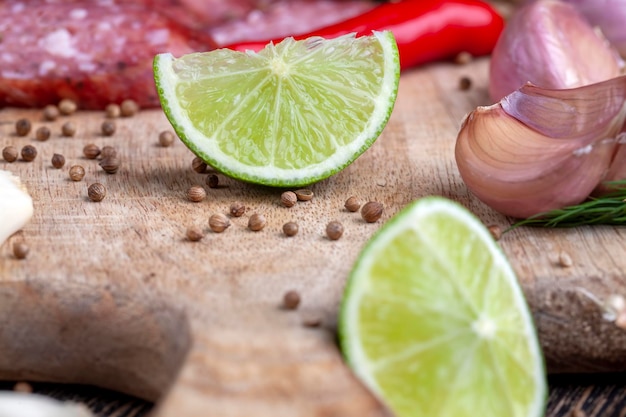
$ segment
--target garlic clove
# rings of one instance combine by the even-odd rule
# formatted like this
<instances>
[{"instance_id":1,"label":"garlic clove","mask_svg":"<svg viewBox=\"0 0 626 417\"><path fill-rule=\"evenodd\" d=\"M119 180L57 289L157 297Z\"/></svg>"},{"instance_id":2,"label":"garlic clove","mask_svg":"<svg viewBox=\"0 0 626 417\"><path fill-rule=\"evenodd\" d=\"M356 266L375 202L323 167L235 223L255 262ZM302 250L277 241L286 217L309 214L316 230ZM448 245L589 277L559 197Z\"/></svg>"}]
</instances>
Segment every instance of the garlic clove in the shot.
<instances>
[{"instance_id":1,"label":"garlic clove","mask_svg":"<svg viewBox=\"0 0 626 417\"><path fill-rule=\"evenodd\" d=\"M537 0L519 8L506 25L491 55L489 92L494 103L529 82L544 88L566 89L595 83L619 76L624 64L618 53L600 33L591 26L580 12L572 5L555 0Z\"/></svg>"},{"instance_id":2,"label":"garlic clove","mask_svg":"<svg viewBox=\"0 0 626 417\"><path fill-rule=\"evenodd\" d=\"M539 213L579 203L585 199L605 176L617 145L617 138L626 117L626 76L601 83L569 90L549 90L530 85L525 86L492 106L477 108L464 119L457 138L455 156L459 171L468 188L483 202L503 214L519 218L526 218Z\"/></svg>"},{"instance_id":3,"label":"garlic clove","mask_svg":"<svg viewBox=\"0 0 626 417\"><path fill-rule=\"evenodd\" d=\"M33 204L32 199L23 185L17 177L7 171L0 170L0 220L0 245L11 235L22 228L29 221L33 214Z\"/></svg>"},{"instance_id":4,"label":"garlic clove","mask_svg":"<svg viewBox=\"0 0 626 417\"><path fill-rule=\"evenodd\" d=\"M626 57L626 0L606 0L599 4L598 0L563 0L573 5L585 16L592 25L599 28L604 35L619 52L622 56Z\"/></svg>"}]
</instances>

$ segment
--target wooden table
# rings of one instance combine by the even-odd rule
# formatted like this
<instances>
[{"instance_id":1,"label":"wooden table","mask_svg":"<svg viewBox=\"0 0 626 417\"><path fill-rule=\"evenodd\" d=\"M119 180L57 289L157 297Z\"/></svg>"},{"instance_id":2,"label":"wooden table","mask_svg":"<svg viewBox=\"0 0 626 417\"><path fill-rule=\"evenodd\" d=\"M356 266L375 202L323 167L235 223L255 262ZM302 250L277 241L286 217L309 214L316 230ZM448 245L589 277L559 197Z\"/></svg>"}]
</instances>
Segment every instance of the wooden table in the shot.
<instances>
[{"instance_id":1,"label":"wooden table","mask_svg":"<svg viewBox=\"0 0 626 417\"><path fill-rule=\"evenodd\" d=\"M486 92L488 63L484 58L468 65L436 64L403 74L398 100L388 126L374 146L346 170L312 187L316 197L289 210L279 205L280 191L247 185L220 176L221 188L208 190L210 200L197 204L184 200L187 187L204 183L205 176L190 171L191 153L179 142L169 149L157 146L157 135L169 126L160 110L145 111L130 119L118 119L116 135L104 139L99 133L102 113L80 113L71 117L79 129L75 138L59 137L62 120L47 122L54 134L49 141L39 143L32 137L16 138L11 125L19 117L27 116L38 126L44 123L36 110L0 110L0 145L33 143L40 151L37 161L0 165L22 177L35 199L35 217L0 250L0 319L4 318L0 343L0 379L92 384L121 391L152 401L160 399L156 416L203 416L208 408L223 416L270 416L308 416L322 411L344 416L384 415L379 403L357 382L340 357L334 338L337 311L345 279L364 242L386 221L409 202L427 195L440 195L458 201L477 214L485 224L509 225L512 221L485 206L468 191L457 172L453 155L454 141L463 116L479 105L490 104ZM625 230L621 228L542 230L521 228L507 234L500 243L516 271L533 311L550 371L626 371L626 332L603 318L603 311L596 301L626 292ZM548 416L570 416L578 407L591 416L625 416L624 374L553 378ZM226 211L235 199L268 216L268 227L258 235L246 229L245 219L233 219L233 226L222 235L208 233L203 242L187 242L184 229L193 224L205 225L210 213ZM35 383L36 388L53 395L88 400L104 416L140 415L150 408L147 403L104 392L76 387L63 388ZM107 175L96 163L81 156L84 144L114 145L123 161L117 175ZM366 224L342 206L350 194L385 203L384 217L376 224ZM284 291L294 288L302 292L303 304L296 313L279 309ZM337 217L346 227L345 237L333 243L324 237L324 224ZM88 183L103 182L109 190L105 201L92 203L85 197ZM32 248L29 257L21 262L10 255L10 244L24 240ZM85 166L88 175L77 184L67 179L67 168L76 162ZM282 223L296 218L302 231L291 241L280 233ZM49 166L53 152L65 153L69 165L62 171ZM555 260L563 250L575 259L571 268L560 267ZM322 322L318 328L306 328L301 324L308 314ZM467 92L458 89L460 77L469 76L474 84ZM241 380L254 382L246 389L239 389Z\"/></svg>"}]
</instances>

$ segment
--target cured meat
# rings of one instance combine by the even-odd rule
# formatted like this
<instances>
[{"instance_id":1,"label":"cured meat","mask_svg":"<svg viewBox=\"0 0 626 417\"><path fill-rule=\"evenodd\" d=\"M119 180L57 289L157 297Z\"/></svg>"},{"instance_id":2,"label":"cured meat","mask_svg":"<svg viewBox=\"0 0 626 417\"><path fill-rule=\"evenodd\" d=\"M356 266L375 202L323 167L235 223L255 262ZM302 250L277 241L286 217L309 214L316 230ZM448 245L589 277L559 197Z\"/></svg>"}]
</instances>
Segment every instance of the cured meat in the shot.
<instances>
[{"instance_id":1,"label":"cured meat","mask_svg":"<svg viewBox=\"0 0 626 417\"><path fill-rule=\"evenodd\" d=\"M248 13L244 18L230 21L214 27L209 28L207 32L215 41L220 46L246 41L251 41L267 39L275 39L310 32L316 29L339 22L363 13L376 5L375 1L361 0L281 0L272 3L262 9L255 9Z\"/></svg>"},{"instance_id":2,"label":"cured meat","mask_svg":"<svg viewBox=\"0 0 626 417\"><path fill-rule=\"evenodd\" d=\"M111 1L68 1L56 2L31 0L27 2L8 1L0 2L0 105L39 107L57 102L62 98L73 98L82 109L100 109L113 102L119 102L128 98L135 100L141 107L155 107L159 105L153 78L152 61L155 54L167 51L177 55L214 48L214 44L207 36L193 32L143 5L123 3L117 4Z\"/></svg>"}]
</instances>

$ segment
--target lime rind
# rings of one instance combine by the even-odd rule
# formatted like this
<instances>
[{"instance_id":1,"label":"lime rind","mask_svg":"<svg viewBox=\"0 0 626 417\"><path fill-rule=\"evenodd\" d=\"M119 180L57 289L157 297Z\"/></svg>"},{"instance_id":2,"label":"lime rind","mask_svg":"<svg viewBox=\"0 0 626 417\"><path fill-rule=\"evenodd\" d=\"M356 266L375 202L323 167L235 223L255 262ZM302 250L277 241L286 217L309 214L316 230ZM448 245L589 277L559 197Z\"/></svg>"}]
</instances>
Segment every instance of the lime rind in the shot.
<instances>
[{"instance_id":1,"label":"lime rind","mask_svg":"<svg viewBox=\"0 0 626 417\"><path fill-rule=\"evenodd\" d=\"M391 32L374 32L373 36L356 38L352 34L329 40L314 38L297 42L290 38L276 45L270 45L258 53L221 50L211 52L221 54L203 75L189 74L189 88L196 86L200 77L218 77L232 92L234 103L210 102L211 90L188 91L184 94L193 96L201 103L181 103L180 96L175 89L182 88L176 67L188 61L190 67L202 61L202 54L190 54L177 59L170 54L156 55L153 65L156 85L164 112L180 138L190 150L217 170L243 181L282 187L307 185L328 177L342 170L368 149L381 134L389 119L397 95L399 76L399 58L396 42ZM366 83L353 85L359 78L350 79L351 71L366 71L382 70L382 79L374 85L379 91L367 91L373 86ZM199 123L189 123L190 112L206 107L218 113L218 124L211 124L210 118L197 114L192 115ZM303 141L294 137L300 130L310 132L309 151L301 152L290 144ZM233 80L244 74L250 83L228 84L228 78L233 76L233 64L239 69ZM372 47L380 48L378 59L383 59L381 63L371 63L372 57L356 55L362 51L370 55ZM304 103L315 103L299 109L306 117L298 117L298 112L290 112L304 96ZM270 97L284 97L283 101L260 101L261 105L254 99L264 94ZM277 112L296 114L287 123L274 117ZM251 116L244 119L237 119L237 106L246 107L244 113ZM282 89L284 94L267 93L266 89ZM264 129L270 130L270 140L263 140ZM354 52L355 58L346 59L345 54ZM275 76L284 70L286 77Z\"/></svg>"},{"instance_id":2,"label":"lime rind","mask_svg":"<svg viewBox=\"0 0 626 417\"><path fill-rule=\"evenodd\" d=\"M547 393L544 361L529 308L514 272L502 251L483 224L470 212L458 204L444 198L428 197L411 204L387 222L364 247L349 278L340 310L339 333L341 347L348 363L365 384L401 417L427 415L460 417L478 415L490 417L484 409L492 410L494 415L537 417L544 415ZM407 275L406 280L420 280L419 291L412 291L411 282L391 290L395 283L373 283L370 274L390 275L399 280L404 278L393 272L394 266L423 262L425 257L442 257L440 247L448 248L460 258L450 262L441 259L429 261L435 276ZM447 264L463 265L462 256L491 259L491 264L478 271L480 275L476 283L445 282L444 275L455 271L440 272L435 268L454 268ZM454 228L464 227L468 233L463 233L476 254L454 248L468 247L467 242L454 241ZM394 251L398 244L405 244L416 259L402 259L403 249ZM429 249L425 243L432 239L440 239ZM482 280L488 270L499 271ZM420 245L419 235L427 234ZM495 395L500 399L488 403ZM406 316L414 319L407 323Z\"/></svg>"}]
</instances>

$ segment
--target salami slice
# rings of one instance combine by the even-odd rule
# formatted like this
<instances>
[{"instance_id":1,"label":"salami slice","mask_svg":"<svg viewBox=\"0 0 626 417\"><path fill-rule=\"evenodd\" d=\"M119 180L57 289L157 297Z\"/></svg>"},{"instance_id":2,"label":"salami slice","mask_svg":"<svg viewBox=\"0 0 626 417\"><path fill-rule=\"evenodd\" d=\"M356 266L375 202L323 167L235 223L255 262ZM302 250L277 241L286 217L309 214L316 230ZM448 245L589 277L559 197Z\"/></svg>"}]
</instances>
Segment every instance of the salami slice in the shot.
<instances>
[{"instance_id":1,"label":"salami slice","mask_svg":"<svg viewBox=\"0 0 626 417\"><path fill-rule=\"evenodd\" d=\"M141 107L155 107L159 105L153 78L152 59L157 53L170 52L177 56L192 52L212 49L214 45L209 37L192 31L142 4L116 3L112 1L14 1L0 1L0 106L16 106L39 107L57 102L64 97L74 99L82 109L100 109L111 103L133 98Z\"/></svg>"}]
</instances>

